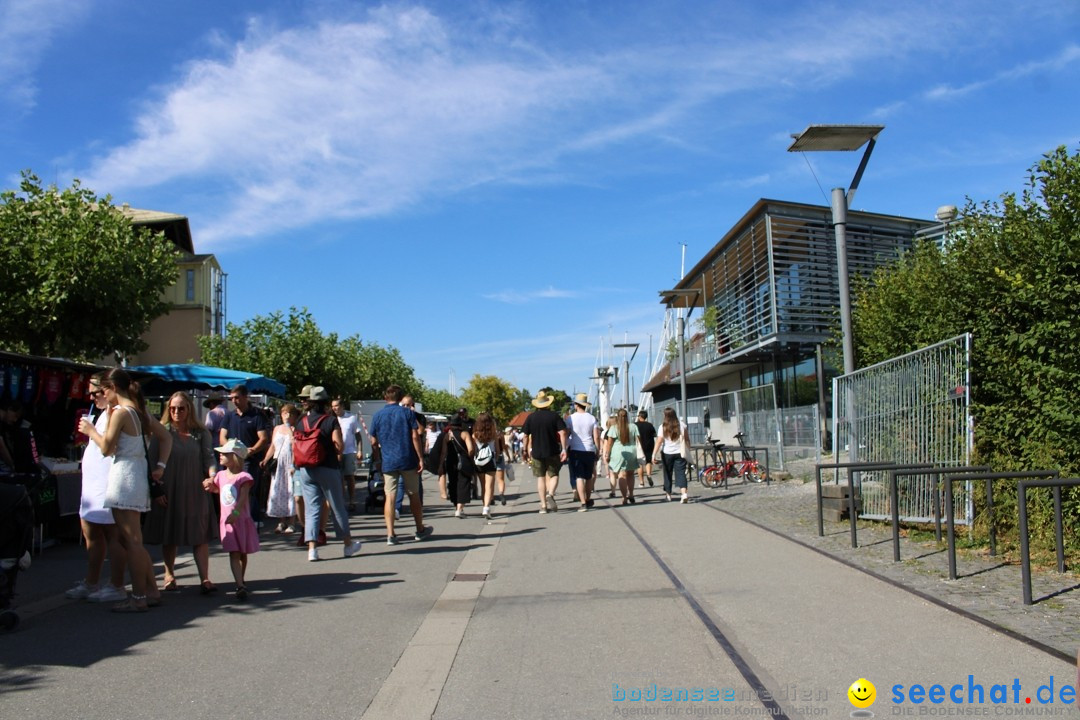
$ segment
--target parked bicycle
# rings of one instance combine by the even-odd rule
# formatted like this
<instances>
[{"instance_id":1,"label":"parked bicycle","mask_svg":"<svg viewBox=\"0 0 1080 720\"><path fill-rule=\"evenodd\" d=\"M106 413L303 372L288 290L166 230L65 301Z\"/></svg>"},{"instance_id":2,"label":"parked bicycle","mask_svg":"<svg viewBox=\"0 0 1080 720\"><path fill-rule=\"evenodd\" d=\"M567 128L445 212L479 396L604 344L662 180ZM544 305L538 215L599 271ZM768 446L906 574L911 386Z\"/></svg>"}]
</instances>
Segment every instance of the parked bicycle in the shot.
<instances>
[{"instance_id":1,"label":"parked bicycle","mask_svg":"<svg viewBox=\"0 0 1080 720\"><path fill-rule=\"evenodd\" d=\"M704 487L717 488L726 484L729 478L740 477L746 482L762 482L765 478L765 471L745 442L745 435L740 431L734 437L739 443L738 447L726 445L710 439L708 440L713 460L712 464L701 469L698 474L699 481ZM741 460L734 459L736 450L743 456Z\"/></svg>"}]
</instances>

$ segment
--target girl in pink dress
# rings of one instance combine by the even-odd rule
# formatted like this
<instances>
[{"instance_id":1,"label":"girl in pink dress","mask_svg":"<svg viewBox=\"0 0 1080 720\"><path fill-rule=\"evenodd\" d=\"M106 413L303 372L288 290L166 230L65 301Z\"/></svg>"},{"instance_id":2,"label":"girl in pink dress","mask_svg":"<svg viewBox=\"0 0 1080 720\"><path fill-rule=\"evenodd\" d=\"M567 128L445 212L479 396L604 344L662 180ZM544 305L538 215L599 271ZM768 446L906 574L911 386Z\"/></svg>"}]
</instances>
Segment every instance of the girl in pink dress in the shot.
<instances>
[{"instance_id":1,"label":"girl in pink dress","mask_svg":"<svg viewBox=\"0 0 1080 720\"><path fill-rule=\"evenodd\" d=\"M250 501L249 495L253 480L252 476L243 471L243 462L248 453L248 448L239 440L231 439L222 446L214 448L221 454L222 465L226 468L212 477L205 480L202 486L209 492L218 493L220 498L220 533L223 550L229 552L231 567L236 584L236 599L245 600L249 594L244 583L248 554L259 551L259 536L248 506Z\"/></svg>"}]
</instances>

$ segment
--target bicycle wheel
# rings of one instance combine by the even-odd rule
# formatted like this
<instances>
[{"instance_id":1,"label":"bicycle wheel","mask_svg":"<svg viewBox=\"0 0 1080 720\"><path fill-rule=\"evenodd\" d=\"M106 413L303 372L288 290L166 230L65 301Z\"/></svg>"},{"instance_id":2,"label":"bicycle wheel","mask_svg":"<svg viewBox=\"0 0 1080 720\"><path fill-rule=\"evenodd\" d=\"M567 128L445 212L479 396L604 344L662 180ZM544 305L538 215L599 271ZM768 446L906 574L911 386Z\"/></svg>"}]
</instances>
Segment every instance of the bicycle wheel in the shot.
<instances>
[{"instance_id":1,"label":"bicycle wheel","mask_svg":"<svg viewBox=\"0 0 1080 720\"><path fill-rule=\"evenodd\" d=\"M744 481L759 483L764 481L765 477L763 469L760 464L755 461L744 466L742 474Z\"/></svg>"},{"instance_id":2,"label":"bicycle wheel","mask_svg":"<svg viewBox=\"0 0 1080 720\"><path fill-rule=\"evenodd\" d=\"M715 488L719 486L718 478L716 474L716 466L710 466L698 472L698 479L702 486L709 488Z\"/></svg>"}]
</instances>

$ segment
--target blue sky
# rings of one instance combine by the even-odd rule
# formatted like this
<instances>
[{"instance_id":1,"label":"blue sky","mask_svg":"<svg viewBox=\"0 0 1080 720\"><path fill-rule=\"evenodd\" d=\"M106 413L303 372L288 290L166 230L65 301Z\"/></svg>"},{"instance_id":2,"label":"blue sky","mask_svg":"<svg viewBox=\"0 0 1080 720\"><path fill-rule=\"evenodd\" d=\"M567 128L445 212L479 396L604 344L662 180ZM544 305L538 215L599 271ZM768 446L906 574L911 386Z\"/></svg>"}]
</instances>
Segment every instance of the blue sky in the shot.
<instances>
[{"instance_id":1,"label":"blue sky","mask_svg":"<svg viewBox=\"0 0 1080 720\"><path fill-rule=\"evenodd\" d=\"M138 207L188 215L197 252L214 252L229 276L228 317L232 323L289 306L308 306L323 329L397 347L429 386L446 388L452 368L459 388L474 374L494 374L533 391L544 385L584 391L601 345L626 339L643 345L633 371L640 378L650 334L657 345L664 315L656 293L678 281L682 243L689 268L761 197L826 204L823 190L848 184L859 159L855 153L788 154L789 137L812 123L885 124L854 205L861 209L930 219L938 205L988 199L1020 188L1029 166L1048 150L1080 141L1080 4L1072 0L1013 2L596 1L375 3L338 0L154 0L0 0L0 180L9 189L26 168L63 187L75 176L95 192Z\"/></svg>"}]
</instances>

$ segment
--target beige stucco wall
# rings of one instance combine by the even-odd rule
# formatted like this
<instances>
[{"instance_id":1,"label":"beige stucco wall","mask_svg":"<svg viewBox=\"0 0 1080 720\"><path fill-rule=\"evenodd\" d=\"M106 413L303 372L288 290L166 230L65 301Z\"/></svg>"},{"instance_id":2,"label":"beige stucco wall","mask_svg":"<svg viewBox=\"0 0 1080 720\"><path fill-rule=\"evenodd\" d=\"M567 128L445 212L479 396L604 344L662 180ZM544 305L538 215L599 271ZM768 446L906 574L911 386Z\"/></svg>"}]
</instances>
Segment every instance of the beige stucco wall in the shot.
<instances>
[{"instance_id":1,"label":"beige stucco wall","mask_svg":"<svg viewBox=\"0 0 1080 720\"><path fill-rule=\"evenodd\" d=\"M149 345L149 349L128 360L131 365L152 365L194 362L199 364L201 357L196 340L197 336L207 333L209 328L209 311L201 307L175 308L169 313L156 319L142 339Z\"/></svg>"}]
</instances>

